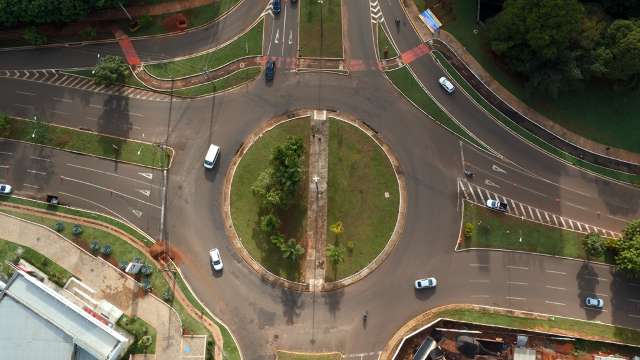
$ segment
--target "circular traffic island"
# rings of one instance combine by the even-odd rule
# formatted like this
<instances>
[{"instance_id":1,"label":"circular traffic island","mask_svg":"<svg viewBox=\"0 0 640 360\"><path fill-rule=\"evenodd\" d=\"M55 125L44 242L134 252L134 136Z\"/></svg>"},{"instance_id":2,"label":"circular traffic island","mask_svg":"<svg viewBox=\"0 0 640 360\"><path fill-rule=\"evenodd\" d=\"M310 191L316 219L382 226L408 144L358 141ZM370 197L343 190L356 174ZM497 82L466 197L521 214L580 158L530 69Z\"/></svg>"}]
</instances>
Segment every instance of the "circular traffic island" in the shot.
<instances>
[{"instance_id":1,"label":"circular traffic island","mask_svg":"<svg viewBox=\"0 0 640 360\"><path fill-rule=\"evenodd\" d=\"M227 178L226 217L233 241L241 256L265 278L279 281L284 285L302 290L317 289L327 290L346 285L364 276L384 259L397 240L402 221L397 220L404 203L395 159L371 129L356 120L347 120L321 112L302 112L300 117L292 119L275 119L249 137L234 159Z\"/></svg>"}]
</instances>

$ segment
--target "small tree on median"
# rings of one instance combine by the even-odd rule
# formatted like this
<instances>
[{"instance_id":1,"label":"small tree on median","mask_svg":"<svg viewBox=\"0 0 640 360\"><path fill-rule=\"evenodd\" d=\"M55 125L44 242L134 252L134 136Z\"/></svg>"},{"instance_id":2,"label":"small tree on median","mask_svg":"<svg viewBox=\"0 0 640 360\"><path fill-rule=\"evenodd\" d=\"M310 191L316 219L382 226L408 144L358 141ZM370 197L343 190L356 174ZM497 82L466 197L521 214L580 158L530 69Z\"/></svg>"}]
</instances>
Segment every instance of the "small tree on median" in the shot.
<instances>
[{"instance_id":1,"label":"small tree on median","mask_svg":"<svg viewBox=\"0 0 640 360\"><path fill-rule=\"evenodd\" d=\"M129 68L127 64L124 61L122 57L108 55L104 57L100 63L95 67L92 73L96 84L108 86L118 83L123 83Z\"/></svg>"},{"instance_id":2,"label":"small tree on median","mask_svg":"<svg viewBox=\"0 0 640 360\"><path fill-rule=\"evenodd\" d=\"M600 235L596 233L589 233L584 237L583 241L583 245L586 253L589 257L593 257L597 258L601 256L604 252L605 246L604 242Z\"/></svg>"},{"instance_id":3,"label":"small tree on median","mask_svg":"<svg viewBox=\"0 0 640 360\"><path fill-rule=\"evenodd\" d=\"M301 255L305 252L304 248L294 239L289 239L289 241L285 243L282 249L283 253L283 257L292 261L292 262L296 262Z\"/></svg>"},{"instance_id":4,"label":"small tree on median","mask_svg":"<svg viewBox=\"0 0 640 360\"><path fill-rule=\"evenodd\" d=\"M260 218L260 230L266 235L270 235L274 234L277 229L280 225L280 221L276 216L271 213L266 215L265 215Z\"/></svg>"}]
</instances>

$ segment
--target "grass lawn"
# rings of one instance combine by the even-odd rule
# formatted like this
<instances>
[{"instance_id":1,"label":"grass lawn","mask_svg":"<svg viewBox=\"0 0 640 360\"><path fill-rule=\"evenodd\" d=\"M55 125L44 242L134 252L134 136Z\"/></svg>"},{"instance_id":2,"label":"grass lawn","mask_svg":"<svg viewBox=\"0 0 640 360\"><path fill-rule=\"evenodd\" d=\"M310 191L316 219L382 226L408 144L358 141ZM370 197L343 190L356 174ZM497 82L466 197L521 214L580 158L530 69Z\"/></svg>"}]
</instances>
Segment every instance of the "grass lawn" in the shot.
<instances>
[{"instance_id":1,"label":"grass lawn","mask_svg":"<svg viewBox=\"0 0 640 360\"><path fill-rule=\"evenodd\" d=\"M587 162L562 151L547 143L512 121L496 109L474 90L445 58L440 52L434 50L433 54L435 57L451 76L472 98L500 122L519 135L548 153L576 166L597 174L620 181L635 184L640 184L640 175L631 174L607 168Z\"/></svg>"},{"instance_id":2,"label":"grass lawn","mask_svg":"<svg viewBox=\"0 0 640 360\"><path fill-rule=\"evenodd\" d=\"M81 152L121 161L127 161L138 165L166 168L170 161L171 153L155 145L116 137L49 124L41 121L24 120L13 118L7 118L7 128L0 132L0 136L11 139L49 146L63 150ZM0 117L5 116L0 113Z\"/></svg>"},{"instance_id":3,"label":"grass lawn","mask_svg":"<svg viewBox=\"0 0 640 360\"><path fill-rule=\"evenodd\" d=\"M341 0L325 0L322 2L315 0L300 0L300 26L299 33L300 39L299 43L300 51L300 56L305 57L343 58L342 37L341 6Z\"/></svg>"},{"instance_id":4,"label":"grass lawn","mask_svg":"<svg viewBox=\"0 0 640 360\"><path fill-rule=\"evenodd\" d=\"M377 47L378 45L379 58L385 60L394 58L398 56L398 54L396 50L390 41L383 27L378 22L377 30L378 36ZM385 58L384 53L385 48L388 50L388 54Z\"/></svg>"},{"instance_id":5,"label":"grass lawn","mask_svg":"<svg viewBox=\"0 0 640 360\"><path fill-rule=\"evenodd\" d=\"M434 314L434 318L440 317L489 325L503 326L517 329L534 330L553 332L569 332L578 336L584 336L597 337L603 340L615 341L635 345L640 345L640 331L638 330L614 326L601 323L568 319L556 316L548 320L529 317L508 315L493 312L489 310L461 309L445 309Z\"/></svg>"},{"instance_id":6,"label":"grass lawn","mask_svg":"<svg viewBox=\"0 0 640 360\"><path fill-rule=\"evenodd\" d=\"M493 248L525 251L581 259L587 259L582 243L584 234L561 229L533 222L493 211L484 207L465 202L464 206L463 223L471 223L475 226L473 234L470 239L465 239L462 248ZM609 256L602 256L590 260L605 262L613 264L613 259Z\"/></svg>"},{"instance_id":7,"label":"grass lawn","mask_svg":"<svg viewBox=\"0 0 640 360\"><path fill-rule=\"evenodd\" d=\"M156 336L156 330L143 320L137 317L130 318L124 315L118 320L117 325L135 337L134 341L130 346L127 352L129 354L155 354ZM145 336L149 336L151 340L148 344L141 343L141 339Z\"/></svg>"},{"instance_id":8,"label":"grass lawn","mask_svg":"<svg viewBox=\"0 0 640 360\"><path fill-rule=\"evenodd\" d=\"M165 79L178 78L201 73L208 69L215 69L227 63L240 58L248 56L257 56L262 54L263 27L264 21L263 19L252 28L244 34L232 42L216 50L184 59L169 61L158 63L145 65L146 71L156 77Z\"/></svg>"},{"instance_id":9,"label":"grass lawn","mask_svg":"<svg viewBox=\"0 0 640 360\"><path fill-rule=\"evenodd\" d=\"M277 351L276 356L276 360L338 360L342 359L342 355L339 353L319 353L321 354L313 353L301 353L282 351Z\"/></svg>"},{"instance_id":10,"label":"grass lawn","mask_svg":"<svg viewBox=\"0 0 640 360\"><path fill-rule=\"evenodd\" d=\"M244 247L255 260L259 262L268 270L274 274L293 281L300 281L300 267L298 262L294 263L283 258L281 252L269 239L265 239L258 229L259 214L259 205L251 190L260 173L268 167L272 150L275 146L284 142L288 136L301 136L305 145L305 154L309 148L310 126L309 118L301 118L288 121L279 125L266 133L249 148L238 165L234 175L231 190L231 215L234 227ZM282 222L280 230L286 239L294 238L300 242L305 236L305 225L307 201L307 171L304 175L299 187L299 193L294 202L290 206L286 213L279 216ZM307 169L307 155L302 168Z\"/></svg>"},{"instance_id":11,"label":"grass lawn","mask_svg":"<svg viewBox=\"0 0 640 360\"><path fill-rule=\"evenodd\" d=\"M411 101L418 107L431 116L434 120L470 143L478 146L481 148L486 148L474 138L463 128L450 118L423 89L407 67L404 66L395 70L384 72L394 85Z\"/></svg>"},{"instance_id":12,"label":"grass lawn","mask_svg":"<svg viewBox=\"0 0 640 360\"><path fill-rule=\"evenodd\" d=\"M12 262L21 258L35 267L47 275L50 281L51 281L62 288L72 275L72 274L46 257L32 249L12 242L0 239L0 272L8 278L11 274L12 270L6 262Z\"/></svg>"},{"instance_id":13,"label":"grass lawn","mask_svg":"<svg viewBox=\"0 0 640 360\"><path fill-rule=\"evenodd\" d=\"M453 21L444 23L444 29L456 37L492 77L522 101L538 112L566 128L587 138L606 145L613 146L635 152L640 152L640 142L637 138L629 135L638 132L637 116L640 112L640 89L630 90L614 90L609 84L587 83L584 89L561 93L557 100L548 96L528 93L521 79L509 73L504 65L491 53L486 34L486 30L475 23L476 9L476 1L460 0L453 0ZM420 7L423 1L415 0ZM473 33L474 28L479 30L477 35Z\"/></svg>"},{"instance_id":14,"label":"grass lawn","mask_svg":"<svg viewBox=\"0 0 640 360\"><path fill-rule=\"evenodd\" d=\"M383 250L393 232L397 219L399 204L399 191L397 179L391 163L382 149L365 133L353 125L334 119L329 119L329 150L327 208L327 226L339 221L343 222L344 232L337 237L327 229L327 244L337 244L346 250L344 263L338 265L336 269L331 262L327 260L326 280L331 281L352 275L366 266ZM347 242L353 242L353 251L347 246ZM384 196L387 191L390 197Z\"/></svg>"},{"instance_id":15,"label":"grass lawn","mask_svg":"<svg viewBox=\"0 0 640 360\"><path fill-rule=\"evenodd\" d=\"M180 96L193 97L217 93L236 86L253 80L261 73L262 69L257 67L252 67L239 70L226 77L219 79L209 83L198 85L193 87L174 90L174 94Z\"/></svg>"}]
</instances>

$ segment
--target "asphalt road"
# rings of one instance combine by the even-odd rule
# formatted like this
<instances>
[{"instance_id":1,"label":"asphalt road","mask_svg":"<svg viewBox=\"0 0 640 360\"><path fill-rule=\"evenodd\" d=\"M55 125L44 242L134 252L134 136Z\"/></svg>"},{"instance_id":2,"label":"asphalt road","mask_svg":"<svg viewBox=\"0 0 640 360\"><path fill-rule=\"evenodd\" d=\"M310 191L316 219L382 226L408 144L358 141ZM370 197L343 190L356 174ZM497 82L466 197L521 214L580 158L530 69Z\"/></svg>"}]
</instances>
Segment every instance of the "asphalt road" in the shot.
<instances>
[{"instance_id":1,"label":"asphalt road","mask_svg":"<svg viewBox=\"0 0 640 360\"><path fill-rule=\"evenodd\" d=\"M0 109L26 117L37 115L56 123L157 142L166 141L177 151L166 185L155 171L149 183L138 168L91 160L60 152L51 158L53 170L37 166L33 159L20 167L11 161L9 182L26 184L37 176L25 170L47 171L48 180L32 184L46 191L62 191L100 204L137 224L133 207L149 217L148 226L156 226L154 211L161 202L156 189L167 186L166 221L163 237L183 252L182 268L188 281L206 305L232 328L246 359L272 359L273 349L340 352L374 359L392 333L412 317L435 306L454 303L476 303L576 317L638 327L640 315L640 285L619 280L607 267L543 256L485 251L453 252L460 228L460 208L457 182L465 166L475 170L474 181L485 187L487 179L504 195L542 209L618 232L629 220L639 217L640 190L582 172L539 151L494 123L462 94L444 95L435 81L443 72L429 55L410 64L425 86L452 115L505 158L497 158L466 145L407 103L376 67L368 0L352 0L343 2L345 59L362 61L366 66L348 75L287 72L287 60L296 55L297 42L296 8L287 2L278 18L267 17L264 51L281 62L274 81L267 84L263 78L225 94L191 101L153 102L0 78L5 94L0 100ZM287 291L261 281L234 252L225 234L222 216L222 186L232 156L245 137L267 119L301 108L336 109L353 115L374 127L397 155L409 194L406 223L401 240L381 267L356 284L334 292L312 294ZM191 38L153 39L166 56L206 47L212 37L217 44L241 30L219 26L225 29ZM395 0L382 0L383 14L389 20L397 16L403 20L399 29L392 28L392 36L403 52L420 44ZM0 53L0 63L29 67L55 67L35 53L21 51ZM201 162L210 142L220 145L223 153L216 169L205 172ZM91 61L95 53L74 60L77 49L57 49L56 67ZM222 275L213 275L205 252L212 247L220 247L226 267ZM584 295L595 293L605 298L605 312L594 312L581 306ZM429 275L439 277L439 287L432 291L414 291L412 280ZM246 10L247 1L231 15L247 27L261 11ZM112 197L109 192L75 181L57 182L60 175L128 195ZM31 146L12 143L11 154L33 151ZM134 45L152 54L153 47L143 42ZM369 311L369 320L364 325L361 313ZM148 198L140 189L152 190ZM95 170L117 174L108 176Z\"/></svg>"}]
</instances>

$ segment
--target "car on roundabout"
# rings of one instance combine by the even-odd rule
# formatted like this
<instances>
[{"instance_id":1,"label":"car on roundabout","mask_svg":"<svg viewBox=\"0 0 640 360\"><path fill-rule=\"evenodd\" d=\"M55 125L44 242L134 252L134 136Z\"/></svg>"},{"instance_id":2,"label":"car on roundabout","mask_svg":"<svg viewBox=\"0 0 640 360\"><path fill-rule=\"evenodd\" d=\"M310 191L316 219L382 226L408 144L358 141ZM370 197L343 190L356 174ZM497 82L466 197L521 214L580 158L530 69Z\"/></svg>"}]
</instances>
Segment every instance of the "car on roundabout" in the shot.
<instances>
[{"instance_id":1,"label":"car on roundabout","mask_svg":"<svg viewBox=\"0 0 640 360\"><path fill-rule=\"evenodd\" d=\"M604 305L604 301L600 298L595 296L587 296L585 299L585 306L590 308L599 309L603 309Z\"/></svg>"},{"instance_id":2,"label":"car on roundabout","mask_svg":"<svg viewBox=\"0 0 640 360\"><path fill-rule=\"evenodd\" d=\"M435 288L437 285L437 280L434 276L429 278L419 279L415 281L414 286L416 290L424 289L429 288Z\"/></svg>"},{"instance_id":3,"label":"car on roundabout","mask_svg":"<svg viewBox=\"0 0 640 360\"><path fill-rule=\"evenodd\" d=\"M209 251L211 265L215 271L221 271L223 268L223 262L222 262L220 253L219 249L215 248L214 248Z\"/></svg>"},{"instance_id":4,"label":"car on roundabout","mask_svg":"<svg viewBox=\"0 0 640 360\"><path fill-rule=\"evenodd\" d=\"M12 188L10 185L6 184L0 184L0 194L6 195L11 194L12 190Z\"/></svg>"},{"instance_id":5,"label":"car on roundabout","mask_svg":"<svg viewBox=\"0 0 640 360\"><path fill-rule=\"evenodd\" d=\"M274 60L271 59L266 62L265 69L265 79L268 81L273 81L275 74L276 68L276 64Z\"/></svg>"},{"instance_id":6,"label":"car on roundabout","mask_svg":"<svg viewBox=\"0 0 640 360\"><path fill-rule=\"evenodd\" d=\"M439 83L442 87L447 93L451 94L454 92L455 88L453 84L445 77L440 77L438 80Z\"/></svg>"}]
</instances>

